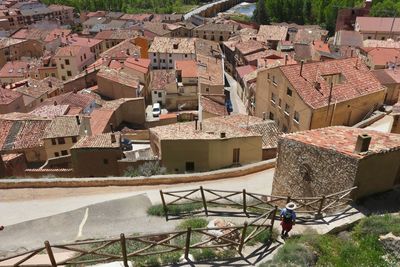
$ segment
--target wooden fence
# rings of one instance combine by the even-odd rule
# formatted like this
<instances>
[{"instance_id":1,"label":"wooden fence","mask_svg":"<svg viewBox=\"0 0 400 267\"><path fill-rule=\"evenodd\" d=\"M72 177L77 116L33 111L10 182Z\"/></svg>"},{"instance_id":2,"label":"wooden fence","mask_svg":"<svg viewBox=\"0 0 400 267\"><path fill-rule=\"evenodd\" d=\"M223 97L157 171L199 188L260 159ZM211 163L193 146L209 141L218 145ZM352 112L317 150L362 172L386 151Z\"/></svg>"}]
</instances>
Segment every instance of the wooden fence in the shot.
<instances>
[{"instance_id":1,"label":"wooden fence","mask_svg":"<svg viewBox=\"0 0 400 267\"><path fill-rule=\"evenodd\" d=\"M199 188L186 190L174 191L164 191L160 190L160 194L165 216L167 220L175 215L170 212L173 207L181 205L196 204L203 206L200 209L188 212L181 212L178 217L183 217L183 216L203 213L207 216L211 213L221 213L221 211L217 211L213 208L222 206L240 209L244 214L248 216L252 213L258 215L264 212L273 210L275 206L281 207L290 202L294 202L297 206L296 213L300 214L304 213L313 214L317 217L322 217L323 213L336 210L349 204L352 200L349 196L353 190L358 187L353 187L339 192L324 196L314 197L300 197L280 196L266 195L246 192L246 190L240 191L216 190L203 188L201 185Z\"/></svg>"},{"instance_id":2,"label":"wooden fence","mask_svg":"<svg viewBox=\"0 0 400 267\"><path fill-rule=\"evenodd\" d=\"M0 259L0 264L14 259L12 264L3 266L22 266L29 267L38 266L85 265L90 264L114 261L124 261L124 266L128 266L128 261L136 259L141 256L158 255L173 252L181 252L185 259L189 260L189 255L193 250L209 248L213 249L218 248L226 248L235 249L240 255L244 246L255 239L264 232L268 232L271 241L277 207L261 215L251 222L236 226L204 228L188 228L185 230L172 232L138 236L125 237L122 233L119 238L103 240L89 241L84 241L72 243L55 245L51 244L46 240L43 247L34 250L9 257ZM49 259L49 264L41 264L29 265L26 262L38 254L44 252L47 254ZM74 252L75 254L67 259L57 261L54 255L54 249L58 252ZM116 246L111 251L120 251L120 253L111 253L106 249L112 246Z\"/></svg>"}]
</instances>

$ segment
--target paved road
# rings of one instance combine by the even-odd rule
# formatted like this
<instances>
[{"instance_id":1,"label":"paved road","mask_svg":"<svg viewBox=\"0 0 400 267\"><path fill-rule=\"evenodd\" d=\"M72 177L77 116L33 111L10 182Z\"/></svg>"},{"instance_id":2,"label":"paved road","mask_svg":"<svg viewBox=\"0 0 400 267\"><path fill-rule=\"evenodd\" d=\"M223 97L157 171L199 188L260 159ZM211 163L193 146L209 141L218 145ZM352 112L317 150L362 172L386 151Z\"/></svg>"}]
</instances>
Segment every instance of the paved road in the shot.
<instances>
[{"instance_id":1,"label":"paved road","mask_svg":"<svg viewBox=\"0 0 400 267\"><path fill-rule=\"evenodd\" d=\"M241 87L241 85L230 75L226 72L225 71L225 75L230 85L230 87L228 88L230 92L231 101L232 103L233 113L246 114L247 114L246 108L243 103L238 94L238 90L242 90Z\"/></svg>"},{"instance_id":2,"label":"paved road","mask_svg":"<svg viewBox=\"0 0 400 267\"><path fill-rule=\"evenodd\" d=\"M89 205L106 201L143 194L146 193L152 203L160 203L159 189L177 190L194 188L202 185L209 188L228 190L240 190L245 189L250 192L254 192L267 194L271 193L272 184L274 169L270 169L262 172L240 177L207 182L191 183L172 185L148 186L124 187L107 187L85 188L62 188L40 189L20 189L0 190L0 224L5 226L73 210Z\"/></svg>"}]
</instances>

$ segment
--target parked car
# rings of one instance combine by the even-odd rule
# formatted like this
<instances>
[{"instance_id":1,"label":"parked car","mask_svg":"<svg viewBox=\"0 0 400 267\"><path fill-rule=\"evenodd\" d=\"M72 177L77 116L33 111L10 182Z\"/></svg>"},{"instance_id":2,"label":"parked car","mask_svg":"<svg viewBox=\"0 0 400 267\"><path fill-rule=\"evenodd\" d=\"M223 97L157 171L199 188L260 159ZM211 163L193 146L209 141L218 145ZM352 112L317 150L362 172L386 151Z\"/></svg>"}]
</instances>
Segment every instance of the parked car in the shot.
<instances>
[{"instance_id":1,"label":"parked car","mask_svg":"<svg viewBox=\"0 0 400 267\"><path fill-rule=\"evenodd\" d=\"M154 103L153 106L152 113L153 117L159 117L159 116L161 113L161 108L160 103Z\"/></svg>"}]
</instances>

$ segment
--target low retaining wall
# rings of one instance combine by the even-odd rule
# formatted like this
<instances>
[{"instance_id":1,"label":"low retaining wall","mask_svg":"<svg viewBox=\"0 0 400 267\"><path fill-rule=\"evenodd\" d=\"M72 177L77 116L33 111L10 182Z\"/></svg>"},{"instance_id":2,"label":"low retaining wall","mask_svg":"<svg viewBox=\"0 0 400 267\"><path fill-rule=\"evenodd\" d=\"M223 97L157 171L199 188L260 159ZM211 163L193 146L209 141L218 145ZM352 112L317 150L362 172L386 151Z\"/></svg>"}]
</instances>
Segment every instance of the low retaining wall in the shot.
<instances>
[{"instance_id":1,"label":"low retaining wall","mask_svg":"<svg viewBox=\"0 0 400 267\"><path fill-rule=\"evenodd\" d=\"M275 167L275 159L264 161L240 167L201 173L185 174L163 175L148 177L119 177L97 178L49 178L27 179L0 179L0 189L34 188L71 187L92 187L115 186L135 186L152 185L169 184L186 183L231 178L243 176L273 168Z\"/></svg>"}]
</instances>

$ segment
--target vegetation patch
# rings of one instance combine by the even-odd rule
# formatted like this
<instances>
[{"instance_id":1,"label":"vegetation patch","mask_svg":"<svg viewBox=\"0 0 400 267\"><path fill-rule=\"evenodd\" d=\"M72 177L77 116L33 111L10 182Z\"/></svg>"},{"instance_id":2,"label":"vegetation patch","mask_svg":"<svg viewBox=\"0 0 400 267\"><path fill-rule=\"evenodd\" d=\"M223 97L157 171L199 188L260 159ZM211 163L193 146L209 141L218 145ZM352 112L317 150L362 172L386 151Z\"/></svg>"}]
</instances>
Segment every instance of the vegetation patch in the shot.
<instances>
[{"instance_id":1,"label":"vegetation patch","mask_svg":"<svg viewBox=\"0 0 400 267\"><path fill-rule=\"evenodd\" d=\"M319 235L315 233L305 233L304 235L288 239L285 244L277 253L271 261L261 266L339 266L350 267L355 266L388 267L393 265L394 259L389 256L389 260L385 260L387 256L385 251L378 239L380 235L386 234L391 232L398 236L400 232L400 217L392 215L377 216L375 215L363 219L356 225L348 238L344 239L334 235ZM398 261L394 266L398 266Z\"/></svg>"},{"instance_id":2,"label":"vegetation patch","mask_svg":"<svg viewBox=\"0 0 400 267\"><path fill-rule=\"evenodd\" d=\"M177 227L178 230L185 230L190 227L193 229L196 228L203 228L207 227L208 223L209 222L205 219L201 218L189 218L191 219L187 219L181 222Z\"/></svg>"},{"instance_id":3,"label":"vegetation patch","mask_svg":"<svg viewBox=\"0 0 400 267\"><path fill-rule=\"evenodd\" d=\"M178 215L190 213L195 211L198 210L202 209L203 206L202 203L182 203L184 204L174 205L169 205L167 206L168 212L169 215L178 216ZM158 204L150 207L147 211L148 215L159 216L165 216L165 213L164 208L162 204Z\"/></svg>"},{"instance_id":4,"label":"vegetation patch","mask_svg":"<svg viewBox=\"0 0 400 267\"><path fill-rule=\"evenodd\" d=\"M167 171L165 167L162 167L158 161L148 161L150 162L145 162L145 163L136 168L132 167L130 167L124 172L124 176L127 177L139 177L141 176L148 177L156 175L163 175L167 174Z\"/></svg>"}]
</instances>

